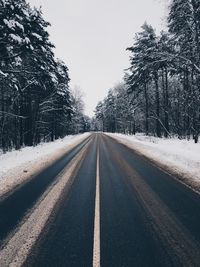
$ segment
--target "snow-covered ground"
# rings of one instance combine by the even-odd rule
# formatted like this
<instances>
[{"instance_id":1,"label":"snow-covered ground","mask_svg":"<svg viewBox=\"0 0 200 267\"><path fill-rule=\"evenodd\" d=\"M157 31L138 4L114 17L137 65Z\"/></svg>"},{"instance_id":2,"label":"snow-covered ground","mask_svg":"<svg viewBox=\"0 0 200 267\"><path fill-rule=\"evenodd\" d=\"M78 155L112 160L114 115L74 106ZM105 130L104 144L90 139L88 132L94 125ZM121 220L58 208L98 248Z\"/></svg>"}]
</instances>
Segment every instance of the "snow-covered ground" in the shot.
<instances>
[{"instance_id":1,"label":"snow-covered ground","mask_svg":"<svg viewBox=\"0 0 200 267\"><path fill-rule=\"evenodd\" d=\"M69 190L73 182L74 177L73 173L79 168L84 154L87 148L88 142L83 151L82 149L65 168L59 173L58 178L58 182L49 187L43 195L39 199L34 207L31 211L18 226L17 231L15 231L10 235L10 239L8 240L0 251L0 266L10 266L15 267L24 266L27 257L30 253L35 243L38 239L40 235L48 221L49 218L54 211L56 206L63 194L63 192L68 192L65 190Z\"/></svg>"},{"instance_id":2,"label":"snow-covered ground","mask_svg":"<svg viewBox=\"0 0 200 267\"><path fill-rule=\"evenodd\" d=\"M200 191L200 143L195 144L193 140L181 140L177 138L172 138L168 139L164 138L158 138L139 134L134 136L119 134L107 134L110 136L115 138L122 143L156 162L160 163L167 171L171 171L178 175L178 178L188 185L199 191Z\"/></svg>"},{"instance_id":3,"label":"snow-covered ground","mask_svg":"<svg viewBox=\"0 0 200 267\"><path fill-rule=\"evenodd\" d=\"M34 147L25 147L20 150L8 152L5 154L0 153L0 196L6 193L22 182L29 178L33 175L41 170L51 164L63 154L79 143L89 135L89 132L84 134L67 136L63 139L59 139L53 142L40 144Z\"/></svg>"},{"instance_id":4,"label":"snow-covered ground","mask_svg":"<svg viewBox=\"0 0 200 267\"><path fill-rule=\"evenodd\" d=\"M131 135L113 134L107 134L115 138L120 142L151 159L156 162L160 163L167 171L171 171L178 175L177 177L200 192L200 143L195 144L193 140L180 140L176 138L167 139L163 138L162 139L150 136L141 135L129 136ZM36 173L51 164L62 155L80 142L90 134L88 133L80 135L69 136L50 143L43 143L35 147L26 147L21 149L21 150L9 152L5 154L0 154L0 197L11 190L19 184L32 177Z\"/></svg>"}]
</instances>

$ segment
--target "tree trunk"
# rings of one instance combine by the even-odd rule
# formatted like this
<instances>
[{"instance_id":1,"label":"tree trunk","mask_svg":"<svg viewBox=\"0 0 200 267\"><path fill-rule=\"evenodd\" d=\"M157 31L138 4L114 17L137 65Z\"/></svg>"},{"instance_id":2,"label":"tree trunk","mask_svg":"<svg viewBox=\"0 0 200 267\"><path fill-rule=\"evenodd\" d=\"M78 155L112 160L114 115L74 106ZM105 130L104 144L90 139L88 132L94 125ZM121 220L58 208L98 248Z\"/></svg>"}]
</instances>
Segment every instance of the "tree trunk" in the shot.
<instances>
[{"instance_id":1,"label":"tree trunk","mask_svg":"<svg viewBox=\"0 0 200 267\"><path fill-rule=\"evenodd\" d=\"M146 135L149 135L149 107L148 92L148 87L146 81L144 84L144 88L145 104L145 129Z\"/></svg>"},{"instance_id":2,"label":"tree trunk","mask_svg":"<svg viewBox=\"0 0 200 267\"><path fill-rule=\"evenodd\" d=\"M1 135L1 146L3 150L4 153L6 150L5 135L4 131L5 117L5 106L4 91L4 87L2 84L1 89L1 115L0 113L1 118L1 122L0 127L1 127L0 131Z\"/></svg>"},{"instance_id":3,"label":"tree trunk","mask_svg":"<svg viewBox=\"0 0 200 267\"><path fill-rule=\"evenodd\" d=\"M165 137L168 137L169 129L169 97L168 82L168 71L166 66L165 71L165 126L166 130L165 133Z\"/></svg>"},{"instance_id":4,"label":"tree trunk","mask_svg":"<svg viewBox=\"0 0 200 267\"><path fill-rule=\"evenodd\" d=\"M157 116L156 121L156 135L159 137L161 137L161 133L160 120L160 98L159 93L158 78L158 74L156 71L154 74L154 78L156 93L156 118Z\"/></svg>"}]
</instances>

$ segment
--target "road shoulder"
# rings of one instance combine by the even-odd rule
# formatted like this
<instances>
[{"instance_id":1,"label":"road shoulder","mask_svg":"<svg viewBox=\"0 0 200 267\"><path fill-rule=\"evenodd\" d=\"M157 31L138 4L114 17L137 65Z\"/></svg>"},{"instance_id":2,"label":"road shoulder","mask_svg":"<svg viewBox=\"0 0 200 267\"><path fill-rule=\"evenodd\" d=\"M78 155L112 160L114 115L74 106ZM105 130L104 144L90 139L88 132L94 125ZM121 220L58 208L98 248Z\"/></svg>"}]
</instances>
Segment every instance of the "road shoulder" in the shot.
<instances>
[{"instance_id":1,"label":"road shoulder","mask_svg":"<svg viewBox=\"0 0 200 267\"><path fill-rule=\"evenodd\" d=\"M175 161L173 164L168 162L167 160L165 161L160 157L154 154L149 150L148 146L137 144L139 143L130 142L123 138L119 138L121 137L116 135L106 133L107 136L131 150L139 156L146 160L172 177L172 178L177 180L184 185L194 191L198 194L200 194L200 177L196 177L191 173L185 170L184 170L178 165L177 165Z\"/></svg>"},{"instance_id":2,"label":"road shoulder","mask_svg":"<svg viewBox=\"0 0 200 267\"><path fill-rule=\"evenodd\" d=\"M34 178L35 176L53 164L57 161L64 155L69 152L83 141L91 135L89 134L85 134L83 135L78 135L73 138L70 142L63 142L63 145L52 152L51 150L47 153L44 155L40 155L40 153L38 153L38 157L35 159L30 161L26 161L13 168L11 168L7 171L5 173L1 173L0 178L0 198L2 199L4 198L18 188L18 187ZM3 164L2 161L1 164Z\"/></svg>"},{"instance_id":3,"label":"road shoulder","mask_svg":"<svg viewBox=\"0 0 200 267\"><path fill-rule=\"evenodd\" d=\"M35 243L38 239L53 212L55 212L55 208L58 204L62 196L63 191L70 190L72 184L74 179L75 175L79 169L87 151L89 142L75 157L59 175L58 180L43 194L34 207L32 212L24 218L24 223L21 223L19 227L12 236L10 236L6 243L0 252L0 266L22 266L30 252Z\"/></svg>"}]
</instances>

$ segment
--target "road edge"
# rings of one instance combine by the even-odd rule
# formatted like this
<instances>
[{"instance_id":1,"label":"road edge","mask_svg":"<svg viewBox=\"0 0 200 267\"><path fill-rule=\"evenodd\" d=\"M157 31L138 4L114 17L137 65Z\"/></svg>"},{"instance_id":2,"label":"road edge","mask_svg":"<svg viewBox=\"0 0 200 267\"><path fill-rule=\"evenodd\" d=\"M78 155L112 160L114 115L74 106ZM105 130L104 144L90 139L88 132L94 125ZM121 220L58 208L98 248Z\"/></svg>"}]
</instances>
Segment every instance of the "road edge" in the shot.
<instances>
[{"instance_id":1,"label":"road edge","mask_svg":"<svg viewBox=\"0 0 200 267\"><path fill-rule=\"evenodd\" d=\"M154 159L151 157L145 154L137 149L134 149L132 146L125 143L124 143L122 139L112 136L108 135L104 133L108 138L110 138L124 146L128 149L132 151L137 155L141 157L155 167L159 169L181 184L188 189L191 190L199 196L200 196L200 183L199 185L195 185L197 184L191 182L191 179L189 179L190 175L187 173L186 172L177 170L177 171L172 169L169 165Z\"/></svg>"},{"instance_id":2,"label":"road edge","mask_svg":"<svg viewBox=\"0 0 200 267\"><path fill-rule=\"evenodd\" d=\"M43 231L54 209L59 202L62 197L63 192L70 189L73 183L75 175L79 169L82 163L90 143L89 141L68 165L63 170L58 176L57 182L54 184L46 191L44 193L38 201L33 208L31 213L25 219L24 223L20 225L16 232L10 238L0 252L0 266L20 267L24 264Z\"/></svg>"},{"instance_id":3,"label":"road edge","mask_svg":"<svg viewBox=\"0 0 200 267\"><path fill-rule=\"evenodd\" d=\"M38 159L29 164L30 169L32 170L27 172L26 171L22 172L22 169L27 169L23 167L27 164L23 164L19 166L14 168L12 171L14 173L14 177L13 177L8 185L3 189L1 187L0 196L0 201L2 201L19 189L22 186L29 182L42 172L44 171L53 164L54 164L71 151L77 146L79 145L86 140L90 138L92 134L90 132L90 134L86 136L82 136L77 140L73 140L73 142L72 143L67 145L67 147L64 147L55 151L53 158L52 156L51 158L49 154L42 158L42 162L40 162L40 164ZM18 179L15 179L16 176L23 177L19 182Z\"/></svg>"}]
</instances>

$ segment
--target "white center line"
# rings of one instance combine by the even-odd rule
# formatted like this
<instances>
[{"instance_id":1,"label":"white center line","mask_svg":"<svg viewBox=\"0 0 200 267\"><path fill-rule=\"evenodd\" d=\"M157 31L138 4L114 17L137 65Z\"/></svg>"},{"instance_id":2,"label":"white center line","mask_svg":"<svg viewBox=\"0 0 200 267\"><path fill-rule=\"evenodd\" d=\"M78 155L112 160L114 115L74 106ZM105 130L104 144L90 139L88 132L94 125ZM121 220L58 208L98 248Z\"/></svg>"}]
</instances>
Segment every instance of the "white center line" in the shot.
<instances>
[{"instance_id":1,"label":"white center line","mask_svg":"<svg viewBox=\"0 0 200 267\"><path fill-rule=\"evenodd\" d=\"M99 150L98 148L97 155L96 174L96 191L95 204L95 208L94 227L94 234L93 251L93 267L100 267L100 194L99 190L100 186L99 177Z\"/></svg>"}]
</instances>

